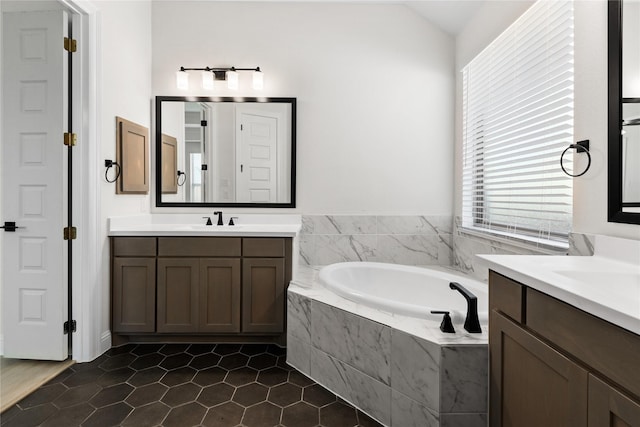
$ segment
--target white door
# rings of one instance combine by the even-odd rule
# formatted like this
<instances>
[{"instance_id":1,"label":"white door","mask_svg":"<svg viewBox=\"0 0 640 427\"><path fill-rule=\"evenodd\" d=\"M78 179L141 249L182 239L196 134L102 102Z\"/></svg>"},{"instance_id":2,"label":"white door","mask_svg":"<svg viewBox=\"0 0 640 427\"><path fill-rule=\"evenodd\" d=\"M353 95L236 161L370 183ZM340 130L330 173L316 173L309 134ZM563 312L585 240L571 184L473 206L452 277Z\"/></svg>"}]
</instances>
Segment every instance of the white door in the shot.
<instances>
[{"instance_id":1,"label":"white door","mask_svg":"<svg viewBox=\"0 0 640 427\"><path fill-rule=\"evenodd\" d=\"M2 172L2 209L0 223L13 220L19 228L14 232L2 232L2 323L5 357L32 359L65 360L68 355L68 340L62 329L67 315L67 244L63 239L63 226L66 215L65 195L67 159L63 138L67 123L67 53L63 48L63 39L68 31L67 15L62 11L45 12L20 12L4 13L2 19L3 39L2 54L3 97Z\"/></svg>"},{"instance_id":2,"label":"white door","mask_svg":"<svg viewBox=\"0 0 640 427\"><path fill-rule=\"evenodd\" d=\"M269 116L245 113L239 113L239 126L237 130L239 137L236 177L236 202L264 203L277 201L277 144L278 140L277 131L277 119Z\"/></svg>"}]
</instances>

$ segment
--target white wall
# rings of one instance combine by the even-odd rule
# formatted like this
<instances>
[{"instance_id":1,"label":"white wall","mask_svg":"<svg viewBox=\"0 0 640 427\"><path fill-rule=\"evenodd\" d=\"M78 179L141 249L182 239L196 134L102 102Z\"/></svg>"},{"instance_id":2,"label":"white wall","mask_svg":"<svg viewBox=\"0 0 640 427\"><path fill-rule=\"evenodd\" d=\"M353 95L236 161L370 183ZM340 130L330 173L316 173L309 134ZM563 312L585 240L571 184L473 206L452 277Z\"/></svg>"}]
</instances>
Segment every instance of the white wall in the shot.
<instances>
[{"instance_id":1,"label":"white wall","mask_svg":"<svg viewBox=\"0 0 640 427\"><path fill-rule=\"evenodd\" d=\"M453 178L454 46L453 39L404 6L379 4L205 2L163 1L153 3L153 95L182 95L175 87L175 72L181 67L227 66L246 67L260 66L265 73L265 96L298 97L297 211L304 214L339 213L452 215ZM250 75L243 75L236 95L257 96L248 84ZM203 89L189 89L190 95L208 95ZM199 76L195 72L190 79L197 85ZM218 95L230 95L224 88Z\"/></svg>"},{"instance_id":2,"label":"white wall","mask_svg":"<svg viewBox=\"0 0 640 427\"><path fill-rule=\"evenodd\" d=\"M151 123L151 86L150 82L151 68L151 1L96 1L95 5L99 9L100 19L99 41L101 49L99 80L102 84L99 90L98 99L101 124L99 131L100 140L96 142L100 145L102 156L98 170L103 171L103 159L115 159L116 147L116 133L115 116L121 117L149 128ZM101 302L102 310L99 314L101 323L103 351L110 346L109 331L110 278L109 263L109 249L107 233L107 217L149 212L150 200L149 195L115 195L115 185L103 181L101 188L101 225L100 236L102 260L101 270L102 276L102 295L98 297Z\"/></svg>"},{"instance_id":3,"label":"white wall","mask_svg":"<svg viewBox=\"0 0 640 427\"><path fill-rule=\"evenodd\" d=\"M582 1L574 2L575 12L575 80L574 137L576 141L589 139L591 144L592 166L584 176L574 179L573 233L601 234L640 240L640 226L607 222L607 1ZM456 39L456 69L459 71L498 35L522 14L534 2L526 1L491 1L484 5ZM456 185L455 214L460 216L461 208L460 178L461 172L460 164L462 140L461 129L462 106L461 75L458 71L456 89Z\"/></svg>"},{"instance_id":4,"label":"white wall","mask_svg":"<svg viewBox=\"0 0 640 427\"><path fill-rule=\"evenodd\" d=\"M177 170L186 171L185 164L186 161L185 156L185 103L178 103L168 102L163 104L163 122L162 133L169 136L176 138L177 148ZM170 202L183 202L185 199L185 186L178 186L176 194L163 194L163 200ZM155 132L152 133L155 137Z\"/></svg>"},{"instance_id":5,"label":"white wall","mask_svg":"<svg viewBox=\"0 0 640 427\"><path fill-rule=\"evenodd\" d=\"M622 224L607 222L607 81L607 2L602 1L594 2L575 2L575 115L574 124L576 141L590 138L592 159L591 169L582 177L574 179L574 203L573 228L575 232L590 234L601 234L640 240L640 225Z\"/></svg>"}]
</instances>

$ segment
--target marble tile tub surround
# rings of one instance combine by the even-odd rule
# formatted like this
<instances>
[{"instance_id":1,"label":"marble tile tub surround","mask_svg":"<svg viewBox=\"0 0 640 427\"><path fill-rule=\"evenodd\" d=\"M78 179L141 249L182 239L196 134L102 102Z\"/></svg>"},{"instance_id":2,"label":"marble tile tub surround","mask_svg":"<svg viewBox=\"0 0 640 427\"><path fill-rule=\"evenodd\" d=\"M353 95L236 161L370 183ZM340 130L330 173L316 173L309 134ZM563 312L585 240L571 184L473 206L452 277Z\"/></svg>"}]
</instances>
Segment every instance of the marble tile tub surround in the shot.
<instances>
[{"instance_id":1,"label":"marble tile tub surround","mask_svg":"<svg viewBox=\"0 0 640 427\"><path fill-rule=\"evenodd\" d=\"M365 215L303 215L300 239L301 263L307 265L326 265L339 262L354 261L368 261L394 263L410 265L451 265L452 257L452 224L453 220L452 216L390 215L381 216Z\"/></svg>"},{"instance_id":2,"label":"marble tile tub surround","mask_svg":"<svg viewBox=\"0 0 640 427\"><path fill-rule=\"evenodd\" d=\"M456 325L457 334L443 334L438 330L439 322L395 315L359 305L338 296L323 288L317 281L317 269L301 266L298 278L290 285L288 293L287 362L380 422L388 426L486 426L487 398L487 326L483 325L484 334L467 334L460 325Z\"/></svg>"},{"instance_id":3,"label":"marble tile tub surround","mask_svg":"<svg viewBox=\"0 0 640 427\"><path fill-rule=\"evenodd\" d=\"M480 254L523 255L560 255L564 254L580 256L590 256L594 254L594 246L595 236L578 233L569 233L569 251L554 252L522 244L506 239L497 239L475 233L471 234L466 232L461 226L461 218L457 215L454 222L454 230L452 234L452 266L457 270L473 276L476 280L487 281L487 267L477 259L475 255Z\"/></svg>"}]
</instances>

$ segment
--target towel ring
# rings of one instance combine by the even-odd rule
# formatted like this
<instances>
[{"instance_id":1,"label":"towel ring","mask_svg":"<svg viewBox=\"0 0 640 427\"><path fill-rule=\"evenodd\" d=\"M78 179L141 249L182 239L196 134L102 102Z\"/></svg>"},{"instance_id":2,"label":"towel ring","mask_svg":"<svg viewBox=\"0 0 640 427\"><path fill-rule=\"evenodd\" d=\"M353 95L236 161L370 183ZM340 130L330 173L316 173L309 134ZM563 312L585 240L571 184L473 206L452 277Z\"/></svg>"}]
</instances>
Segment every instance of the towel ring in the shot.
<instances>
[{"instance_id":1,"label":"towel ring","mask_svg":"<svg viewBox=\"0 0 640 427\"><path fill-rule=\"evenodd\" d=\"M186 173L178 170L177 173L177 184L178 186L182 186L185 184L186 180ZM180 181L180 177L182 176L183 177L182 181Z\"/></svg>"},{"instance_id":2,"label":"towel ring","mask_svg":"<svg viewBox=\"0 0 640 427\"><path fill-rule=\"evenodd\" d=\"M585 141L580 141L574 144L569 145L562 153L560 157L560 165L563 172L567 175L573 177L578 177L584 175L589 169L591 165L591 156L589 152L589 140L583 140ZM564 156L569 149L576 149L576 153L586 153L588 161L585 170L578 174L572 174L568 172L565 168L563 164L563 160Z\"/></svg>"},{"instance_id":3,"label":"towel ring","mask_svg":"<svg viewBox=\"0 0 640 427\"><path fill-rule=\"evenodd\" d=\"M116 182L120 176L121 174L121 167L117 162L110 160L105 160L105 165L106 169L104 175L106 182L111 183ZM116 174L113 180L108 179L108 173L110 169L113 165L114 168L115 166Z\"/></svg>"}]
</instances>

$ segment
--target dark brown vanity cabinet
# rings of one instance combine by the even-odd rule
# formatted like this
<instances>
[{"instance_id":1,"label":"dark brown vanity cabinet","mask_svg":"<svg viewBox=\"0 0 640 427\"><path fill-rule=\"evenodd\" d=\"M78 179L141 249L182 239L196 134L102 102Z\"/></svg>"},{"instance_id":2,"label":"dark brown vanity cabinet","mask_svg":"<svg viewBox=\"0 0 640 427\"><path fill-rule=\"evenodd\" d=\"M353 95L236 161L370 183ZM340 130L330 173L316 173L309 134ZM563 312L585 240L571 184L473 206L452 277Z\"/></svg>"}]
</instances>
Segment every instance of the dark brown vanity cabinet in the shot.
<instances>
[{"instance_id":1,"label":"dark brown vanity cabinet","mask_svg":"<svg viewBox=\"0 0 640 427\"><path fill-rule=\"evenodd\" d=\"M112 239L112 331L119 333L155 332L156 304L156 238L128 237Z\"/></svg>"},{"instance_id":2,"label":"dark brown vanity cabinet","mask_svg":"<svg viewBox=\"0 0 640 427\"><path fill-rule=\"evenodd\" d=\"M490 423L491 427L504 426L522 427L533 426L587 426L592 427L615 426L640 427L640 337L558 300L491 271L489 279L490 330L489 334L490 356Z\"/></svg>"},{"instance_id":3,"label":"dark brown vanity cabinet","mask_svg":"<svg viewBox=\"0 0 640 427\"><path fill-rule=\"evenodd\" d=\"M217 333L240 332L240 273L242 238L213 237L209 238L191 237L159 237L158 242L157 319L157 333Z\"/></svg>"},{"instance_id":4,"label":"dark brown vanity cabinet","mask_svg":"<svg viewBox=\"0 0 640 427\"><path fill-rule=\"evenodd\" d=\"M112 241L113 253L113 276L112 280L113 300L113 331L122 335L150 333L158 336L207 335L281 335L284 331L286 285L291 279L291 238L192 237L160 237L143 238L113 237ZM150 246L138 254L136 246L126 250L127 257L121 257L118 249L142 238ZM137 322L123 324L123 309ZM143 316L140 310L145 313L144 324L136 319ZM143 264L146 270L131 270ZM132 289L123 293L122 288ZM123 262L129 270L122 268Z\"/></svg>"},{"instance_id":5,"label":"dark brown vanity cabinet","mask_svg":"<svg viewBox=\"0 0 640 427\"><path fill-rule=\"evenodd\" d=\"M291 266L285 264L291 260L285 256L288 242L282 239L244 239L243 254L243 275L242 290L243 306L242 323L244 332L263 333L272 333L284 330L285 295L285 284L291 280L290 272Z\"/></svg>"}]
</instances>

